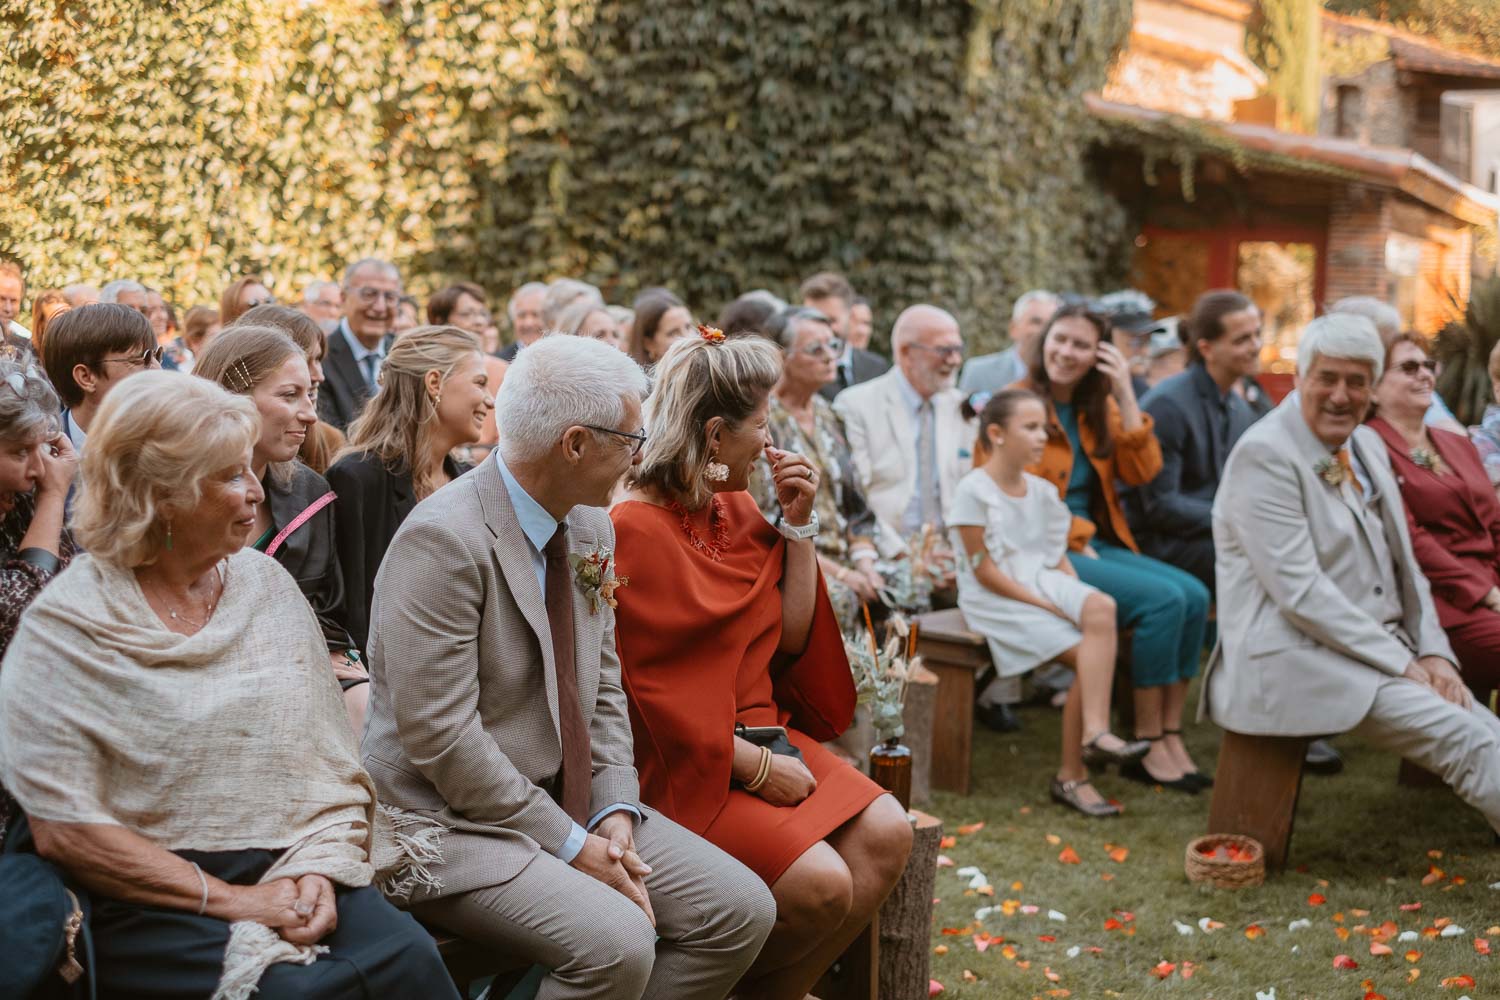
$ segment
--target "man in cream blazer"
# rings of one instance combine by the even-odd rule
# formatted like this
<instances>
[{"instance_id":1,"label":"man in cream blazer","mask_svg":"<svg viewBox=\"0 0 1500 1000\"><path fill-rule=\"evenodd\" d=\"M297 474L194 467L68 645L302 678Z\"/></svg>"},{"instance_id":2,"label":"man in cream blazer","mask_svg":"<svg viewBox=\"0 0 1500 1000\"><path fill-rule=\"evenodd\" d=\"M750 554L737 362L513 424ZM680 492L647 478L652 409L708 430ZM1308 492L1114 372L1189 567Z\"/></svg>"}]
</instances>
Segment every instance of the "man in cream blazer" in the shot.
<instances>
[{"instance_id":1,"label":"man in cream blazer","mask_svg":"<svg viewBox=\"0 0 1500 1000\"><path fill-rule=\"evenodd\" d=\"M913 305L900 314L892 330L892 345L897 365L886 374L841 392L832 405L843 421L859 479L869 505L886 528L906 540L928 523L940 532L944 529L943 517L959 480L972 468L972 450L976 432L974 423L959 412L964 396L952 383L962 362L963 342L955 317L932 305ZM888 556L892 547L882 546Z\"/></svg>"},{"instance_id":2,"label":"man in cream blazer","mask_svg":"<svg viewBox=\"0 0 1500 1000\"><path fill-rule=\"evenodd\" d=\"M377 579L370 631L372 694L363 745L364 761L382 802L435 819L444 826L440 859L427 865L435 884L417 886L412 912L521 965L539 964L550 970L539 995L548 998L687 998L721 1000L755 959L774 919L775 904L764 882L730 856L642 804L608 598L580 574L572 559L611 551L614 531L603 506L638 454L645 375L626 355L584 337L539 338L512 363L497 406L503 439L493 457L417 505L394 538Z\"/></svg>"},{"instance_id":3,"label":"man in cream blazer","mask_svg":"<svg viewBox=\"0 0 1500 1000\"><path fill-rule=\"evenodd\" d=\"M1380 437L1360 424L1383 366L1384 350L1372 326L1362 318L1333 315L1311 322L1298 345L1299 393L1245 433L1230 456L1213 507L1220 641L1206 673L1203 703L1214 721L1230 731L1254 735L1323 735L1353 730L1441 776L1500 832L1500 722L1466 690L1412 550L1399 488Z\"/></svg>"}]
</instances>

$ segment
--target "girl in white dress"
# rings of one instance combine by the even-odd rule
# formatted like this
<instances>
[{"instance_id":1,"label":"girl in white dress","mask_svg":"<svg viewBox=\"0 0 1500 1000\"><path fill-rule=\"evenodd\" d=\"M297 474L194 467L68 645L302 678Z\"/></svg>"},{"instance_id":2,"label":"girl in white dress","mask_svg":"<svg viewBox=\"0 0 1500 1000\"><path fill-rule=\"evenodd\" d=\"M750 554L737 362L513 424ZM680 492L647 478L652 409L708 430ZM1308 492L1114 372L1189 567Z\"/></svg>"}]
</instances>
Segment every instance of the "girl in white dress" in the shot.
<instances>
[{"instance_id":1,"label":"girl in white dress","mask_svg":"<svg viewBox=\"0 0 1500 1000\"><path fill-rule=\"evenodd\" d=\"M1066 557L1071 515L1053 485L1023 470L1040 459L1048 435L1043 401L1027 390L1011 389L993 396L978 415L983 463L958 483L947 520L958 554L958 604L969 627L987 638L994 664L1001 676L1016 676L1054 660L1078 672L1064 705L1061 766L1050 786L1052 799L1092 816L1118 816L1120 808L1107 802L1090 783L1086 763L1137 761L1150 748L1147 741L1128 743L1109 731L1110 698L1116 652L1116 609L1114 599L1079 580Z\"/></svg>"}]
</instances>

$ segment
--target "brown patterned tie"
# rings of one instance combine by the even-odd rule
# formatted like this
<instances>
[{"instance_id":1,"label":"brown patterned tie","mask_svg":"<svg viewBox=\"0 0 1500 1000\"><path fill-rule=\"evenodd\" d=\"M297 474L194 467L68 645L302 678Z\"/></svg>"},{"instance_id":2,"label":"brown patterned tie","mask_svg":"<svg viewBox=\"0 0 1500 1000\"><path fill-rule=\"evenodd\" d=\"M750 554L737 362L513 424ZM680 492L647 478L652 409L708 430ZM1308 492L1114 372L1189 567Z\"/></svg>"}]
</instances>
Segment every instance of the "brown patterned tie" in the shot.
<instances>
[{"instance_id":1,"label":"brown patterned tie","mask_svg":"<svg viewBox=\"0 0 1500 1000\"><path fill-rule=\"evenodd\" d=\"M560 773L560 805L575 822L583 824L587 818L592 776L590 735L583 716L575 666L573 590L567 555L566 524L560 524L545 548L546 578L545 597L553 647L556 676L562 757Z\"/></svg>"}]
</instances>

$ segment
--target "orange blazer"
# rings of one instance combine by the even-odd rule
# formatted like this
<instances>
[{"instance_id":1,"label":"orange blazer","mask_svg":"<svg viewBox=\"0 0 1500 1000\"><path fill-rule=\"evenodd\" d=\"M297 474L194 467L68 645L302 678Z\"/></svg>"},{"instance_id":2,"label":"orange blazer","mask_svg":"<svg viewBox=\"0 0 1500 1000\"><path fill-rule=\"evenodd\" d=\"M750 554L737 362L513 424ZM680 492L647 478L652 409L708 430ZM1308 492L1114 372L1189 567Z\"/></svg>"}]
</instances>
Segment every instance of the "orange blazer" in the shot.
<instances>
[{"instance_id":1,"label":"orange blazer","mask_svg":"<svg viewBox=\"0 0 1500 1000\"><path fill-rule=\"evenodd\" d=\"M1107 402L1109 427L1115 450L1109 459L1099 459L1092 454L1098 439L1085 414L1079 413L1079 436L1084 449L1097 474L1113 531L1121 543L1133 551L1140 551L1122 509L1116 486L1117 479L1132 487L1149 483L1160 472L1163 462L1160 446L1155 436L1153 418L1142 409L1142 426L1132 431L1124 430L1119 406L1111 397ZM1051 433L1041 459L1025 470L1054 484L1064 498L1072 470L1074 457L1070 442L1058 419L1053 402L1027 379L1011 387L1024 388L1044 396ZM1079 552L1090 542L1096 531L1094 523L1074 517L1069 535L1069 549Z\"/></svg>"}]
</instances>

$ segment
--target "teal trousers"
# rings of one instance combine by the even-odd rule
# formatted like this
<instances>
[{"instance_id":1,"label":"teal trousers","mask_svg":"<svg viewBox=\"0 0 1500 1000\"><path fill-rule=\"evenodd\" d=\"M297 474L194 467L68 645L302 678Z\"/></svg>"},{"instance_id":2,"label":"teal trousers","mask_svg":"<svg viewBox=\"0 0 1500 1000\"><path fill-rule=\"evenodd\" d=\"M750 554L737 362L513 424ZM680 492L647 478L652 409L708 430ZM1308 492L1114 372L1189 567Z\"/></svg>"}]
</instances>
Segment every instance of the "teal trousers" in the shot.
<instances>
[{"instance_id":1,"label":"teal trousers","mask_svg":"<svg viewBox=\"0 0 1500 1000\"><path fill-rule=\"evenodd\" d=\"M1133 552L1121 546L1095 540L1093 546L1100 558L1069 552L1069 559L1082 581L1109 595L1117 604L1117 627L1133 629L1132 676L1135 687L1164 686L1196 676L1207 624L1210 596L1208 589L1194 575L1163 562Z\"/></svg>"}]
</instances>

